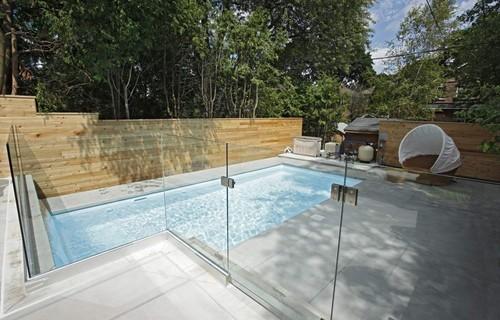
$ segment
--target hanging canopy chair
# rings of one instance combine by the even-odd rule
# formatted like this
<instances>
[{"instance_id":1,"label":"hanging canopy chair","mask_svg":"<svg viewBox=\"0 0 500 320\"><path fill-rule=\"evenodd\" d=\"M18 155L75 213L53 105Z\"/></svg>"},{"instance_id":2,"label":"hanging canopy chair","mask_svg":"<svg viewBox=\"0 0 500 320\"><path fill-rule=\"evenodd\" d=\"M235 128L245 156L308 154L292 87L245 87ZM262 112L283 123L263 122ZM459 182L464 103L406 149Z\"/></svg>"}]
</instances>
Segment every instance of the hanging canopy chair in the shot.
<instances>
[{"instance_id":1,"label":"hanging canopy chair","mask_svg":"<svg viewBox=\"0 0 500 320\"><path fill-rule=\"evenodd\" d=\"M399 161L402 166L406 168L426 171L435 174L453 174L456 169L461 166L460 153L454 142L439 126L432 124L426 124L417 127L408 132L402 140L399 147Z\"/></svg>"}]
</instances>

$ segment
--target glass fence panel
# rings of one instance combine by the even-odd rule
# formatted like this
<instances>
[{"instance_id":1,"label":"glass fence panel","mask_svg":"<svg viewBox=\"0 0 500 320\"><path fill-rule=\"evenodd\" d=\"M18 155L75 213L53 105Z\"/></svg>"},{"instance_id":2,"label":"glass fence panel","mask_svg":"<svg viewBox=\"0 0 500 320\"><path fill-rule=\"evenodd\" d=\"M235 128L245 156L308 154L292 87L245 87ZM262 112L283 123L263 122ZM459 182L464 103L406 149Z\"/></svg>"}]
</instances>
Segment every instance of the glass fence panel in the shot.
<instances>
[{"instance_id":1,"label":"glass fence panel","mask_svg":"<svg viewBox=\"0 0 500 320\"><path fill-rule=\"evenodd\" d=\"M234 284L252 296L283 319L313 319L328 318L330 313L332 292L331 283L333 279L339 215L340 209L339 203L331 199L331 184L344 182L344 170L340 167L324 166L300 159L295 155L288 153L282 154L284 148L229 144L229 157L228 168L230 177L235 181L234 189L229 189L228 205L229 209L229 242L230 272ZM348 184L356 184L357 180L349 179Z\"/></svg>"},{"instance_id":2,"label":"glass fence panel","mask_svg":"<svg viewBox=\"0 0 500 320\"><path fill-rule=\"evenodd\" d=\"M424 169L405 169L355 163L349 165L348 177L363 181L355 186L358 193L357 205L353 203L353 195L346 194L340 251L338 275L333 313L333 319L353 318L362 319L367 314L374 318L455 319L484 319L493 318L498 314L497 301L500 294L499 245L500 218L498 214L500 206L500 185L478 180L462 178L453 174L433 174Z\"/></svg>"},{"instance_id":3,"label":"glass fence panel","mask_svg":"<svg viewBox=\"0 0 500 320\"><path fill-rule=\"evenodd\" d=\"M30 210L28 220L31 224L32 244L35 259L40 267L31 273L34 275L64 266L153 235L165 231L164 198L162 192L164 188L162 163L158 160L161 156L161 138L159 133L151 133L138 135L125 133L94 136L79 136L68 138L38 136L34 133L27 132L18 136L18 149L21 160L23 176L26 183L26 191L18 190L18 194L25 195L28 199Z\"/></svg>"},{"instance_id":4,"label":"glass fence panel","mask_svg":"<svg viewBox=\"0 0 500 320\"><path fill-rule=\"evenodd\" d=\"M164 193L165 201L166 229L172 234L202 255L224 271L227 264L226 256L227 246L227 216L226 212L227 204L225 188L221 184L221 176L226 175L226 145L217 141L174 135L162 133L162 159L165 185L166 189Z\"/></svg>"},{"instance_id":5,"label":"glass fence panel","mask_svg":"<svg viewBox=\"0 0 500 320\"><path fill-rule=\"evenodd\" d=\"M500 184L462 178L453 173L438 175L414 167L405 169L320 157L310 157L287 153L280 147L242 145L168 134L160 130L139 135L126 133L66 138L43 136L13 126L8 138L8 150L29 274L32 276L88 258L132 242L166 231L194 249L227 274L234 284L283 319L362 318L368 313L375 318L491 318L497 311L493 302L500 293L498 261Z\"/></svg>"},{"instance_id":6,"label":"glass fence panel","mask_svg":"<svg viewBox=\"0 0 500 320\"><path fill-rule=\"evenodd\" d=\"M19 147L19 140L23 136L17 132L16 127L11 126L7 141L7 149L12 180L14 188L19 221L24 251L24 256L26 264L26 270L27 276L38 273L44 269L44 265L39 263L36 257L36 250L35 239L33 229L33 225L30 213L30 205L26 180L23 170Z\"/></svg>"}]
</instances>

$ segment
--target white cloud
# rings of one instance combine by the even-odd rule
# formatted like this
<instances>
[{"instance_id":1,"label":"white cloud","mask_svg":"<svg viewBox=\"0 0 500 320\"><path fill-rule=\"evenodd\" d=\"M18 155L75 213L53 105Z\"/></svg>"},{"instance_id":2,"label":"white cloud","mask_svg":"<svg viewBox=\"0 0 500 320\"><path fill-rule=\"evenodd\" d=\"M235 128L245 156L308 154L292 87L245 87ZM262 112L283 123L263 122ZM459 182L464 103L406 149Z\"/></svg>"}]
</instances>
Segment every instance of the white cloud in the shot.
<instances>
[{"instance_id":1,"label":"white cloud","mask_svg":"<svg viewBox=\"0 0 500 320\"><path fill-rule=\"evenodd\" d=\"M374 12L370 12L370 27L373 28L375 24L376 24L379 19L378 15Z\"/></svg>"},{"instance_id":2,"label":"white cloud","mask_svg":"<svg viewBox=\"0 0 500 320\"><path fill-rule=\"evenodd\" d=\"M370 14L373 21L371 22L370 26L374 31L374 35L372 43L375 47L385 46L386 42L393 39L399 27L401 22L412 7L424 3L426 0L377 0L370 9Z\"/></svg>"},{"instance_id":3,"label":"white cloud","mask_svg":"<svg viewBox=\"0 0 500 320\"><path fill-rule=\"evenodd\" d=\"M383 56L387 55L388 49L386 48L387 42L394 39L402 21L411 9L420 5L425 5L425 0L376 0L375 4L370 9L370 13L373 20L370 27L372 28L374 32L372 37L371 44L374 47L371 51L372 57ZM477 0L457 0L457 6L456 15L460 15L469 9L473 7ZM374 69L379 73L384 70L383 60L374 60Z\"/></svg>"},{"instance_id":4,"label":"white cloud","mask_svg":"<svg viewBox=\"0 0 500 320\"><path fill-rule=\"evenodd\" d=\"M389 48L385 47L387 48L376 48L371 51L372 59L375 58L386 57L389 51ZM378 74L383 72L385 68L384 61L383 59L375 59L377 60L373 60L373 67L374 69Z\"/></svg>"},{"instance_id":5,"label":"white cloud","mask_svg":"<svg viewBox=\"0 0 500 320\"><path fill-rule=\"evenodd\" d=\"M385 30L386 31L396 32L399 28L400 24L405 17L411 9L417 6L425 4L425 0L396 1L386 0L381 0L379 3L379 7L375 11L375 15L379 17L379 21L383 21L386 23ZM457 2L457 14L461 14L474 6L476 0L462 0ZM381 15L383 16L381 19Z\"/></svg>"},{"instance_id":6,"label":"white cloud","mask_svg":"<svg viewBox=\"0 0 500 320\"><path fill-rule=\"evenodd\" d=\"M388 22L384 29L384 31L390 32L392 33L396 33L399 29L401 22L401 20L395 19L389 22Z\"/></svg>"},{"instance_id":7,"label":"white cloud","mask_svg":"<svg viewBox=\"0 0 500 320\"><path fill-rule=\"evenodd\" d=\"M374 48L371 52L372 58L377 58L384 57L388 54L389 50L389 48L385 47L383 48Z\"/></svg>"},{"instance_id":8,"label":"white cloud","mask_svg":"<svg viewBox=\"0 0 500 320\"><path fill-rule=\"evenodd\" d=\"M407 1L406 4L401 4L401 5L392 15L391 19L387 21L387 24L385 30L388 31L395 32L398 30L401 23L411 9L424 3L425 3L425 0L410 0L412 1Z\"/></svg>"},{"instance_id":9,"label":"white cloud","mask_svg":"<svg viewBox=\"0 0 500 320\"><path fill-rule=\"evenodd\" d=\"M462 0L458 5L457 10L457 14L460 15L466 11L472 8L476 2L476 0Z\"/></svg>"}]
</instances>

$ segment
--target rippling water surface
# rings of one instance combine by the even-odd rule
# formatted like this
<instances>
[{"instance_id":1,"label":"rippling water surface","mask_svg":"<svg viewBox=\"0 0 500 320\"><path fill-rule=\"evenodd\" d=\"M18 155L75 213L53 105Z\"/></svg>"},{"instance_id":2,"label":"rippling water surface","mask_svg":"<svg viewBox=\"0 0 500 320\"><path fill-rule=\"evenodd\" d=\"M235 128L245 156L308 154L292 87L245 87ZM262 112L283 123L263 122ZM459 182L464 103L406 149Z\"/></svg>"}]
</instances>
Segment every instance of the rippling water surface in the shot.
<instances>
[{"instance_id":1,"label":"rippling water surface","mask_svg":"<svg viewBox=\"0 0 500 320\"><path fill-rule=\"evenodd\" d=\"M216 250L223 250L226 246L226 189L220 186L219 180L207 182L140 197L87 208L56 215L50 215L45 219L55 263L59 266L79 260L129 242L149 236L162 231L167 227L185 239L196 238ZM323 201L329 198L331 183L343 183L343 176L283 165L268 168L234 176L237 186L229 191L230 248L273 227ZM346 184L352 186L361 181L349 177Z\"/></svg>"}]
</instances>

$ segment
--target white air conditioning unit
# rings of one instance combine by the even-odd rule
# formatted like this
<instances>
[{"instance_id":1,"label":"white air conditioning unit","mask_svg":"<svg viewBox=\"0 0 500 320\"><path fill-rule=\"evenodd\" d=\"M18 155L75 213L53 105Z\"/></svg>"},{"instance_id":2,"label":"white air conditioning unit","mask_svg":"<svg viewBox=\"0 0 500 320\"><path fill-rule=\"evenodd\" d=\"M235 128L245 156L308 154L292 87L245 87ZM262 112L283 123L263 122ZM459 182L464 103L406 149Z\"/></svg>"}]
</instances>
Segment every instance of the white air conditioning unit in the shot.
<instances>
[{"instance_id":1,"label":"white air conditioning unit","mask_svg":"<svg viewBox=\"0 0 500 320\"><path fill-rule=\"evenodd\" d=\"M322 138L303 136L295 137L293 142L293 153L303 155L311 156L316 157L320 156L321 144Z\"/></svg>"}]
</instances>

